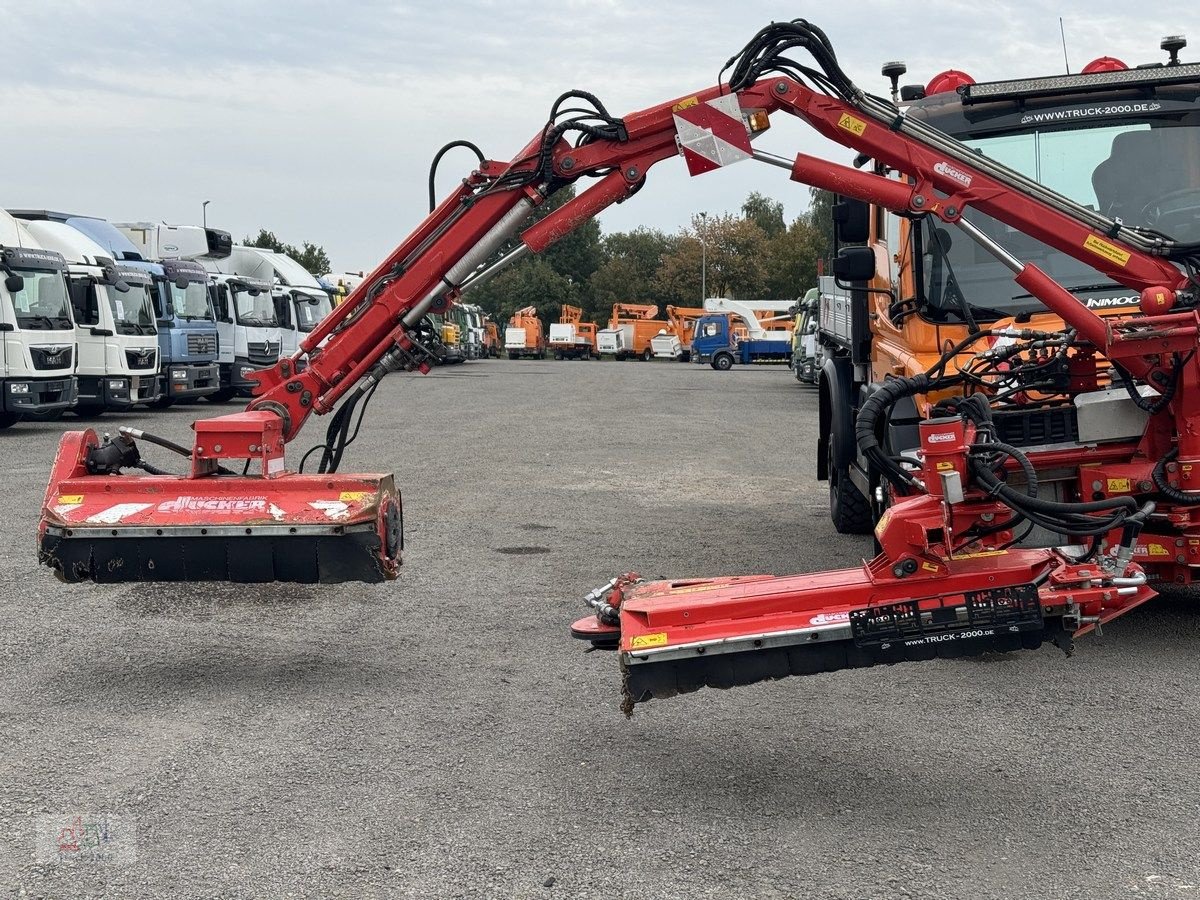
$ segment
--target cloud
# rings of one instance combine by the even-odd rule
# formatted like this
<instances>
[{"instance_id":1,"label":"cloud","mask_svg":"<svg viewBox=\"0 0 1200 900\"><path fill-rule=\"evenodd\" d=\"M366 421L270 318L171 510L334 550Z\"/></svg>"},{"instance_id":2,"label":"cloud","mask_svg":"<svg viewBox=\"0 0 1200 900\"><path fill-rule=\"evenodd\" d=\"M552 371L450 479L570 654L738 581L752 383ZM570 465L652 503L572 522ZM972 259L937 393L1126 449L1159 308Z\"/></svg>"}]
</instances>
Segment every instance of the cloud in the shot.
<instances>
[{"instance_id":1,"label":"cloud","mask_svg":"<svg viewBox=\"0 0 1200 900\"><path fill-rule=\"evenodd\" d=\"M474 139L492 158L509 158L537 132L553 99L572 86L593 91L617 114L651 106L713 83L720 67L758 28L781 15L779 4L752 0L734 4L592 0L413 3L367 0L157 2L41 0L7 21L6 49L0 67L8 92L9 131L0 183L0 199L7 206L46 206L118 218L196 222L202 200L211 200L208 219L240 236L266 226L290 241L312 240L325 245L340 268L371 268L425 215L428 162L443 143L456 138ZM945 68L963 68L982 80L1051 73L1063 66L1057 16L1034 2L945 0L922 10L901 2L870 2L811 11L836 45L843 65L864 88L882 93L881 62L903 57L915 83ZM600 219L607 230L646 225L673 230L699 210L736 210L751 189L782 199L789 218L805 209L808 193L780 170L747 163L691 181L677 160L656 167L645 190ZM1073 66L1106 53L1134 63L1159 58L1158 38L1182 29L1162 8L1132 12L1117 3L1070 3L1063 10ZM778 117L762 146L785 156L801 150L845 160L853 155ZM469 153L448 155L437 180L442 193L470 168Z\"/></svg>"}]
</instances>

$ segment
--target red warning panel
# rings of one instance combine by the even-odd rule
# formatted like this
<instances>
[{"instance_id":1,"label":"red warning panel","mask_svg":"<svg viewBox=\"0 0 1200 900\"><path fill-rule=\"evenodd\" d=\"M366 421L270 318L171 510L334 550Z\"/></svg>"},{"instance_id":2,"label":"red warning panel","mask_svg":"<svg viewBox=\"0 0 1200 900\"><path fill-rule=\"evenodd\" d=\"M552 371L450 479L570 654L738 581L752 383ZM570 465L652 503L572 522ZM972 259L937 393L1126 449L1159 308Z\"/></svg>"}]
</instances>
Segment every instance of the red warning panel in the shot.
<instances>
[{"instance_id":1,"label":"red warning panel","mask_svg":"<svg viewBox=\"0 0 1200 900\"><path fill-rule=\"evenodd\" d=\"M677 133L677 140L690 174L694 176L749 158L751 154L750 138L736 95L726 95L706 102L676 109L673 115Z\"/></svg>"}]
</instances>

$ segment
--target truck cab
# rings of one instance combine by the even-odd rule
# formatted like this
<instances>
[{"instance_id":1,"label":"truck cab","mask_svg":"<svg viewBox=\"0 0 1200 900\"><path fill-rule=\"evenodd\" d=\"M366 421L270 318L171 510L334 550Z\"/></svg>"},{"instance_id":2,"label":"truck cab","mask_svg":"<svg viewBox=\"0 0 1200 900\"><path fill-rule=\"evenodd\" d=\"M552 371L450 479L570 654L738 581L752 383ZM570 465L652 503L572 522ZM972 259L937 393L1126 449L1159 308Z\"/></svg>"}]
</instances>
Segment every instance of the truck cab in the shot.
<instances>
[{"instance_id":1,"label":"truck cab","mask_svg":"<svg viewBox=\"0 0 1200 900\"><path fill-rule=\"evenodd\" d=\"M280 356L290 357L298 353L300 343L333 308L329 294L315 277L288 255L261 248L235 244L231 250L226 271L270 284L281 339Z\"/></svg>"},{"instance_id":2,"label":"truck cab","mask_svg":"<svg viewBox=\"0 0 1200 900\"><path fill-rule=\"evenodd\" d=\"M42 249L21 223L6 214L0 213L0 337L0 429L10 427L24 417L56 417L76 402L75 358L75 332L66 278L68 265L60 253Z\"/></svg>"},{"instance_id":3,"label":"truck cab","mask_svg":"<svg viewBox=\"0 0 1200 900\"><path fill-rule=\"evenodd\" d=\"M838 292L822 290L819 339L824 360L819 374L820 432L817 460L818 477L829 482L831 517L840 532L869 533L889 501L879 475L859 456L853 430L858 408L887 378L925 372L944 351L977 330L1013 327L1057 331L1063 323L1013 284L1011 273L954 225L932 217L904 218L849 200L833 207L839 249L834 265ZM920 85L892 88L910 118L926 121L975 150L1076 201L1130 225L1159 229L1181 240L1200 240L1200 77L1177 61L1130 67L1110 57L1100 57L1078 74L978 83L961 71L949 70ZM965 218L1020 259L1038 266L1100 316L1136 312L1139 295L1100 276L1094 269L972 208ZM1000 440L1028 451L1079 443L1078 409L1071 401L1042 401L995 413ZM938 399L930 396L898 407L880 439L889 455L899 455L918 447L918 404ZM1047 497L1072 498L1076 487L1039 470L1039 491ZM899 177L873 161L861 158L855 162L890 178ZM1105 242L1097 241L1094 252L1105 253Z\"/></svg>"},{"instance_id":4,"label":"truck cab","mask_svg":"<svg viewBox=\"0 0 1200 900\"><path fill-rule=\"evenodd\" d=\"M282 342L282 334L271 292L273 285L269 279L236 275L232 270L233 243L228 231L198 226L135 222L115 224L145 257L164 261L175 259L196 262L207 272L209 298L214 311L218 336L218 362L220 388L206 396L210 401L223 402L237 396L250 397L254 384L245 378L249 371L274 365L278 361Z\"/></svg>"},{"instance_id":5,"label":"truck cab","mask_svg":"<svg viewBox=\"0 0 1200 900\"><path fill-rule=\"evenodd\" d=\"M97 415L107 410L120 410L156 401L159 396L158 336L151 294L152 278L146 271L115 262L100 245L67 224L54 221L28 221L26 227L42 247L61 253L68 263L68 284L75 328L78 399L73 411L82 416Z\"/></svg>"},{"instance_id":6,"label":"truck cab","mask_svg":"<svg viewBox=\"0 0 1200 900\"><path fill-rule=\"evenodd\" d=\"M11 214L26 220L63 222L88 237L105 250L120 265L145 271L151 276L151 293L158 332L159 360L158 406L169 406L178 400L206 396L220 388L217 361L218 341L214 314L205 289L206 273L196 264L169 260L165 263L146 258L123 232L106 220L45 210L13 210Z\"/></svg>"}]
</instances>

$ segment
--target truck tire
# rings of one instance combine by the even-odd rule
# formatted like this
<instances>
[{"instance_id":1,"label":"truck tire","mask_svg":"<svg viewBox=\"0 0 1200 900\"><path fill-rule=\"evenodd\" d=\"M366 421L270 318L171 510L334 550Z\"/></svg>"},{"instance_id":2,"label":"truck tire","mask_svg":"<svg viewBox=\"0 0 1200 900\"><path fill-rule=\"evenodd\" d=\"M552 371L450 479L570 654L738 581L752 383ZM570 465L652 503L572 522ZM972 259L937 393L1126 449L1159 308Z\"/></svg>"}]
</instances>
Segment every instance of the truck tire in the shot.
<instances>
[{"instance_id":1,"label":"truck tire","mask_svg":"<svg viewBox=\"0 0 1200 900\"><path fill-rule=\"evenodd\" d=\"M82 419L92 419L100 416L105 412L106 407L102 405L86 405L79 404L70 410L78 417Z\"/></svg>"},{"instance_id":2,"label":"truck tire","mask_svg":"<svg viewBox=\"0 0 1200 900\"><path fill-rule=\"evenodd\" d=\"M148 404L150 408L157 410L165 409L171 406L176 402L174 398L163 396L158 399Z\"/></svg>"},{"instance_id":3,"label":"truck tire","mask_svg":"<svg viewBox=\"0 0 1200 900\"><path fill-rule=\"evenodd\" d=\"M206 400L211 403L225 403L234 398L236 394L236 389L232 387L225 387L205 396Z\"/></svg>"},{"instance_id":4,"label":"truck tire","mask_svg":"<svg viewBox=\"0 0 1200 900\"><path fill-rule=\"evenodd\" d=\"M714 356L710 364L713 369L720 371L728 371L733 367L734 363L733 356L726 352L720 352Z\"/></svg>"},{"instance_id":5,"label":"truck tire","mask_svg":"<svg viewBox=\"0 0 1200 900\"><path fill-rule=\"evenodd\" d=\"M653 352L649 347L642 351L641 357L642 361L648 362L653 359Z\"/></svg>"},{"instance_id":6,"label":"truck tire","mask_svg":"<svg viewBox=\"0 0 1200 900\"><path fill-rule=\"evenodd\" d=\"M837 531L844 534L867 534L873 531L873 518L870 502L862 494L851 480L847 471L838 466L834 452L833 439L831 435L827 446L828 476L831 519Z\"/></svg>"}]
</instances>

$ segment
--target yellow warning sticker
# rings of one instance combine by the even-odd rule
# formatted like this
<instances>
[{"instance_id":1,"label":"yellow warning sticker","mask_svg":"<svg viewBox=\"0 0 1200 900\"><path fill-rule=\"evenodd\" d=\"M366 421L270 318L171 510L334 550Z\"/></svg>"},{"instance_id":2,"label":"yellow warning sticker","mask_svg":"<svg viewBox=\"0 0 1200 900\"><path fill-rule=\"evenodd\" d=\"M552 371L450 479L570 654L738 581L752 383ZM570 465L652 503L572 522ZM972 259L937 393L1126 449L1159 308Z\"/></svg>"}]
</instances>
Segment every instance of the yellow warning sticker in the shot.
<instances>
[{"instance_id":1,"label":"yellow warning sticker","mask_svg":"<svg viewBox=\"0 0 1200 900\"><path fill-rule=\"evenodd\" d=\"M58 504L82 504L84 500L84 495L60 495L58 498Z\"/></svg>"},{"instance_id":2,"label":"yellow warning sticker","mask_svg":"<svg viewBox=\"0 0 1200 900\"><path fill-rule=\"evenodd\" d=\"M1084 242L1084 247L1090 251L1123 267L1127 265L1131 255L1129 251L1125 250L1094 235L1089 235Z\"/></svg>"},{"instance_id":3,"label":"yellow warning sticker","mask_svg":"<svg viewBox=\"0 0 1200 900\"><path fill-rule=\"evenodd\" d=\"M698 105L699 103L698 97L694 96L689 98L684 99L673 105L672 110L674 112L693 107Z\"/></svg>"},{"instance_id":4,"label":"yellow warning sticker","mask_svg":"<svg viewBox=\"0 0 1200 900\"><path fill-rule=\"evenodd\" d=\"M922 563L922 569L929 572L936 573L940 571L940 566L933 563L927 562Z\"/></svg>"},{"instance_id":5,"label":"yellow warning sticker","mask_svg":"<svg viewBox=\"0 0 1200 900\"><path fill-rule=\"evenodd\" d=\"M366 491L344 491L340 493L339 501L344 502L360 502L369 498L372 496L372 492Z\"/></svg>"},{"instance_id":6,"label":"yellow warning sticker","mask_svg":"<svg viewBox=\"0 0 1200 900\"><path fill-rule=\"evenodd\" d=\"M1166 556L1170 555L1167 549L1160 544L1154 543L1150 543L1147 548L1149 556Z\"/></svg>"},{"instance_id":7,"label":"yellow warning sticker","mask_svg":"<svg viewBox=\"0 0 1200 900\"><path fill-rule=\"evenodd\" d=\"M997 549L995 550L982 551L971 553L961 554L957 554L951 557L954 560L959 560L994 557L997 556L1007 555L1009 551L1004 549Z\"/></svg>"},{"instance_id":8,"label":"yellow warning sticker","mask_svg":"<svg viewBox=\"0 0 1200 900\"><path fill-rule=\"evenodd\" d=\"M955 467L953 462L947 461L943 461L936 464L936 470L941 471L954 470Z\"/></svg>"},{"instance_id":9,"label":"yellow warning sticker","mask_svg":"<svg viewBox=\"0 0 1200 900\"><path fill-rule=\"evenodd\" d=\"M634 636L631 640L630 645L630 649L644 649L666 645L668 642L668 634L660 632Z\"/></svg>"},{"instance_id":10,"label":"yellow warning sticker","mask_svg":"<svg viewBox=\"0 0 1200 900\"><path fill-rule=\"evenodd\" d=\"M1109 493L1115 493L1122 492L1126 493L1131 492L1132 488L1130 479L1126 478L1109 478L1107 481L1107 489Z\"/></svg>"},{"instance_id":11,"label":"yellow warning sticker","mask_svg":"<svg viewBox=\"0 0 1200 900\"><path fill-rule=\"evenodd\" d=\"M847 113L843 113L838 122L839 127L858 136L862 136L867 127L867 123Z\"/></svg>"}]
</instances>

